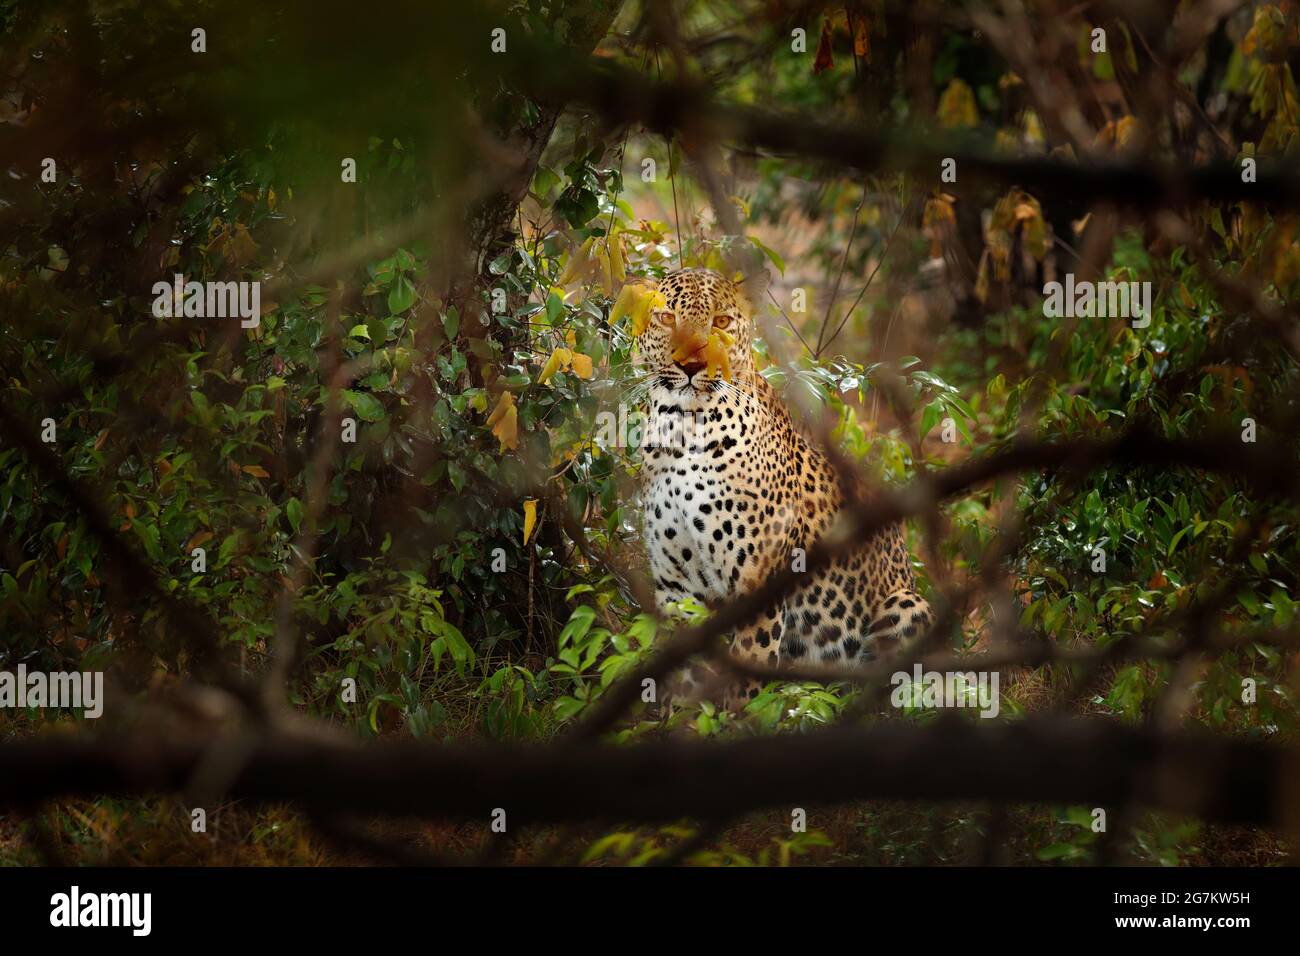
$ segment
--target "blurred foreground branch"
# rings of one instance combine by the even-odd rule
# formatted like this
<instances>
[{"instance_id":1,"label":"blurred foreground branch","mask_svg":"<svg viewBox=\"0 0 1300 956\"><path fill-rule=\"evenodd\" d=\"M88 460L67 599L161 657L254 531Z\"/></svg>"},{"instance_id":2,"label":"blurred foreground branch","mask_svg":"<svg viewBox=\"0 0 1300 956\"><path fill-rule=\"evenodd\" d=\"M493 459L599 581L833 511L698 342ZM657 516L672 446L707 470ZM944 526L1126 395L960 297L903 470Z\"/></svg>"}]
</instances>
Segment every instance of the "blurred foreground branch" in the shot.
<instances>
[{"instance_id":1,"label":"blurred foreground branch","mask_svg":"<svg viewBox=\"0 0 1300 956\"><path fill-rule=\"evenodd\" d=\"M257 741L230 787L230 797L296 803L313 810L488 820L495 807L505 809L510 824L564 821L714 819L765 808L798 808L858 799L980 800L1110 805L1131 801L1150 808L1227 822L1282 825L1300 779L1300 751L1252 741L1186 733L1160 734L1107 721L1035 718L1012 723L942 720L925 727L899 722L713 743L687 743L445 746L409 741L363 746L272 734ZM15 740L0 744L0 803L68 796L135 796L182 791L212 742L143 736L109 741L75 737Z\"/></svg>"}]
</instances>

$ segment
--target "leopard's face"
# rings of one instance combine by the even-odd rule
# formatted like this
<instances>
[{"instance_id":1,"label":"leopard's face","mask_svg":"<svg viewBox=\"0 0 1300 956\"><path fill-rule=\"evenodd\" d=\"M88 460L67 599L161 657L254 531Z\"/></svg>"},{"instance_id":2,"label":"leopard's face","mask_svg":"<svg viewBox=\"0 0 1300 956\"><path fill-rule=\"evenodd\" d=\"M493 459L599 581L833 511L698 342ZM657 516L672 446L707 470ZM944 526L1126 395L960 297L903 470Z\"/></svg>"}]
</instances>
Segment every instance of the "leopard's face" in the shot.
<instances>
[{"instance_id":1,"label":"leopard's face","mask_svg":"<svg viewBox=\"0 0 1300 956\"><path fill-rule=\"evenodd\" d=\"M704 351L714 330L725 333L733 340L726 347L733 381L745 381L754 373L752 308L739 287L713 270L692 269L670 273L658 282L658 288L664 297L665 304L652 312L649 324L638 345L639 362L654 378L654 386L688 398L692 396L702 397L722 388L717 374L710 376Z\"/></svg>"}]
</instances>

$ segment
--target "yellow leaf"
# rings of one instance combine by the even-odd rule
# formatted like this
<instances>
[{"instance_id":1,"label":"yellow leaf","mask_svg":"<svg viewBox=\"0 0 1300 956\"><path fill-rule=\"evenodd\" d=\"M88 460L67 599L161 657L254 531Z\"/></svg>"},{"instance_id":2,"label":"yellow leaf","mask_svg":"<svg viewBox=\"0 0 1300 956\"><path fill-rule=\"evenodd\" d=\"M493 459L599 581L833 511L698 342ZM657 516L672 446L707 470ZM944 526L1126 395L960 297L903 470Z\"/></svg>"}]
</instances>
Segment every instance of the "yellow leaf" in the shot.
<instances>
[{"instance_id":1,"label":"yellow leaf","mask_svg":"<svg viewBox=\"0 0 1300 956\"><path fill-rule=\"evenodd\" d=\"M538 380L538 384L544 384L558 371L569 366L572 359L572 352L567 348L561 347L554 350L544 366Z\"/></svg>"},{"instance_id":2,"label":"yellow leaf","mask_svg":"<svg viewBox=\"0 0 1300 956\"><path fill-rule=\"evenodd\" d=\"M704 351L705 360L707 364L706 371L707 376L711 378L717 378L720 373L726 381L732 380L732 371L727 346L734 343L734 338L724 331L715 328L710 335Z\"/></svg>"},{"instance_id":3,"label":"yellow leaf","mask_svg":"<svg viewBox=\"0 0 1300 956\"><path fill-rule=\"evenodd\" d=\"M622 250L621 231L612 232L608 239L608 245L612 277L615 282L622 283L626 281L626 266Z\"/></svg>"},{"instance_id":4,"label":"yellow leaf","mask_svg":"<svg viewBox=\"0 0 1300 956\"><path fill-rule=\"evenodd\" d=\"M955 224L955 214L954 207L955 197L949 194L936 191L932 198L928 199L924 208L922 228L946 224Z\"/></svg>"},{"instance_id":5,"label":"yellow leaf","mask_svg":"<svg viewBox=\"0 0 1300 956\"><path fill-rule=\"evenodd\" d=\"M943 128L954 128L973 127L978 124L978 112L974 95L970 87L960 79L954 78L943 93L938 108L938 121Z\"/></svg>"},{"instance_id":6,"label":"yellow leaf","mask_svg":"<svg viewBox=\"0 0 1300 956\"><path fill-rule=\"evenodd\" d=\"M499 442L501 451L518 448L518 430L517 411L512 393L504 391L488 419L487 424Z\"/></svg>"},{"instance_id":7,"label":"yellow leaf","mask_svg":"<svg viewBox=\"0 0 1300 956\"><path fill-rule=\"evenodd\" d=\"M571 359L573 372L580 378L588 380L592 378L593 374L593 362L590 356L578 352L574 352Z\"/></svg>"},{"instance_id":8,"label":"yellow leaf","mask_svg":"<svg viewBox=\"0 0 1300 956\"><path fill-rule=\"evenodd\" d=\"M1105 125L1095 136L1093 146L1098 147L1109 147L1124 148L1140 129L1140 123L1134 116L1127 115L1115 120L1110 120Z\"/></svg>"},{"instance_id":9,"label":"yellow leaf","mask_svg":"<svg viewBox=\"0 0 1300 956\"><path fill-rule=\"evenodd\" d=\"M524 514L524 523L523 544L527 544L535 527L537 519L537 499L530 499L525 501L523 506Z\"/></svg>"},{"instance_id":10,"label":"yellow leaf","mask_svg":"<svg viewBox=\"0 0 1300 956\"><path fill-rule=\"evenodd\" d=\"M500 396L492 412L487 419L487 423L488 427L493 427L514 403L513 396L509 391L504 391Z\"/></svg>"},{"instance_id":11,"label":"yellow leaf","mask_svg":"<svg viewBox=\"0 0 1300 956\"><path fill-rule=\"evenodd\" d=\"M956 222L954 205L956 197L937 191L927 201L924 208L922 226L924 234L931 240L931 255L936 258L942 254L942 240L950 235L955 228Z\"/></svg>"},{"instance_id":12,"label":"yellow leaf","mask_svg":"<svg viewBox=\"0 0 1300 956\"><path fill-rule=\"evenodd\" d=\"M592 265L590 255L594 237L586 240L577 252L572 254L561 275L557 280L557 285L563 287L573 282L585 274Z\"/></svg>"},{"instance_id":13,"label":"yellow leaf","mask_svg":"<svg viewBox=\"0 0 1300 956\"><path fill-rule=\"evenodd\" d=\"M516 449L518 445L518 428L517 409L512 405L493 430L493 434L497 437L500 444L499 452Z\"/></svg>"},{"instance_id":14,"label":"yellow leaf","mask_svg":"<svg viewBox=\"0 0 1300 956\"><path fill-rule=\"evenodd\" d=\"M253 465L242 466L242 471L254 477L265 479L270 477L268 472L259 466Z\"/></svg>"},{"instance_id":15,"label":"yellow leaf","mask_svg":"<svg viewBox=\"0 0 1300 956\"><path fill-rule=\"evenodd\" d=\"M602 249L595 256L600 278L602 291L607 295L611 295L613 291L613 281L611 257L607 250Z\"/></svg>"},{"instance_id":16,"label":"yellow leaf","mask_svg":"<svg viewBox=\"0 0 1300 956\"><path fill-rule=\"evenodd\" d=\"M623 286L610 312L609 323L612 325L625 315L630 313L636 306L638 302L638 286L628 284Z\"/></svg>"},{"instance_id":17,"label":"yellow leaf","mask_svg":"<svg viewBox=\"0 0 1300 956\"><path fill-rule=\"evenodd\" d=\"M1019 189L1014 189L995 204L985 235L987 246L992 257L998 279L1005 282L1008 277L1013 233L1019 230L1025 251L1039 261L1045 257L1048 245L1047 228L1042 216L1041 207L1036 199Z\"/></svg>"},{"instance_id":18,"label":"yellow leaf","mask_svg":"<svg viewBox=\"0 0 1300 956\"><path fill-rule=\"evenodd\" d=\"M1240 51L1247 56L1257 56L1272 62L1283 62L1287 59L1290 47L1297 42L1295 22L1288 24L1287 16L1279 6L1267 4L1255 9L1253 25L1241 42Z\"/></svg>"},{"instance_id":19,"label":"yellow leaf","mask_svg":"<svg viewBox=\"0 0 1300 956\"><path fill-rule=\"evenodd\" d=\"M666 306L666 297L659 291L647 291L639 296L636 307L631 316L630 332L634 336L639 336L645 332L648 327L651 314L654 309Z\"/></svg>"}]
</instances>

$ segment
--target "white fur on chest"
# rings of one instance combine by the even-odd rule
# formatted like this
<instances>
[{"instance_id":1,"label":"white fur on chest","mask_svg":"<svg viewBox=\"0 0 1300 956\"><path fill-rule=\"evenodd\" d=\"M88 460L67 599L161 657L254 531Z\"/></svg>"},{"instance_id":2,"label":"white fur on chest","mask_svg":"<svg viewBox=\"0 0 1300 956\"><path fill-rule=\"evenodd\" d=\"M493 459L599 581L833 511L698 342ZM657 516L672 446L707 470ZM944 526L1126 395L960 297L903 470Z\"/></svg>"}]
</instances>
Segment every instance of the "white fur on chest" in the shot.
<instances>
[{"instance_id":1,"label":"white fur on chest","mask_svg":"<svg viewBox=\"0 0 1300 956\"><path fill-rule=\"evenodd\" d=\"M755 438L749 425L743 425L737 408L722 396L709 396L711 402L683 403L671 394L652 397L648 434L650 443L643 448L645 525L652 570L659 579L679 582L687 592L708 600L726 598L735 592L736 568L745 560L743 543L737 540L737 503L745 498L753 478L745 473L750 441Z\"/></svg>"}]
</instances>

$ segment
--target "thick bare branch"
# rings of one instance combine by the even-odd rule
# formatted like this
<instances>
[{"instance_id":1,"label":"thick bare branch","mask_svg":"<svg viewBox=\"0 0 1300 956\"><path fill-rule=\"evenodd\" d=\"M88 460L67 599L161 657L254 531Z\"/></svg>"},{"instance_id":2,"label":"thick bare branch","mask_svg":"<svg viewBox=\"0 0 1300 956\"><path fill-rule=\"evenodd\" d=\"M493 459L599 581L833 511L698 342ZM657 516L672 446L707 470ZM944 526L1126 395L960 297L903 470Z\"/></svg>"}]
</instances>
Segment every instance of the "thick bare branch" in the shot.
<instances>
[{"instance_id":1,"label":"thick bare branch","mask_svg":"<svg viewBox=\"0 0 1300 956\"><path fill-rule=\"evenodd\" d=\"M749 738L726 744L661 742L633 746L583 745L450 747L412 742L358 746L273 735L260 739L231 786L232 797L273 801L291 800L315 812L339 811L488 820L494 808L503 808L512 824L547 821L716 819L765 808L810 807L860 799L980 800L1114 805L1132 797L1146 807L1228 822L1278 824L1294 809L1299 752L1262 743L1200 734L1164 735L1111 722L1049 719L1004 723L947 720L925 727L891 720L866 729L838 727L810 734ZM0 743L0 803L68 795L140 795L180 791L210 742L179 742L145 738L104 741L57 736Z\"/></svg>"}]
</instances>

